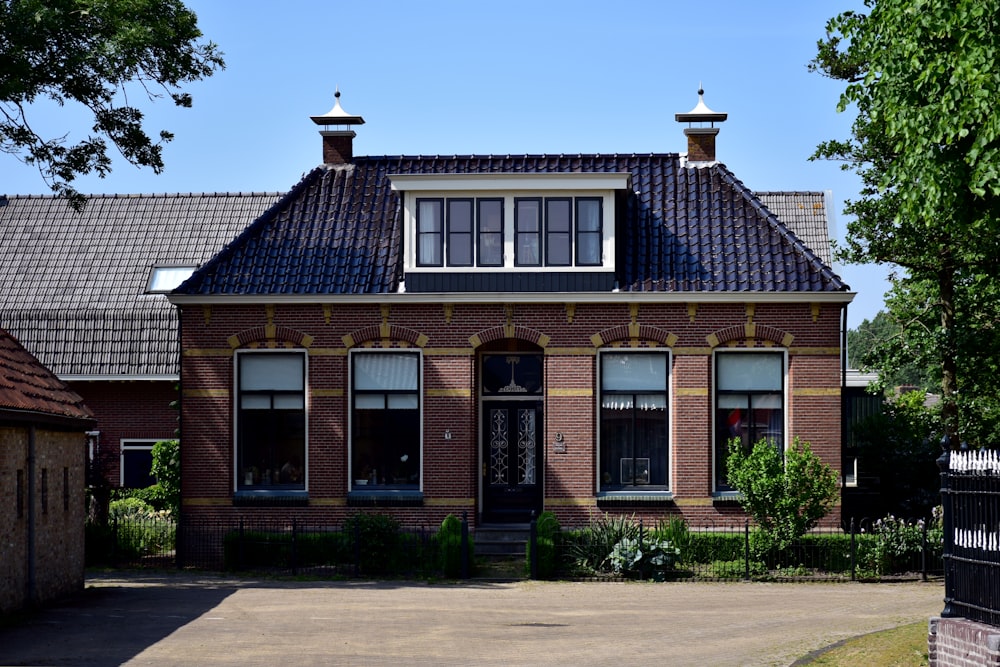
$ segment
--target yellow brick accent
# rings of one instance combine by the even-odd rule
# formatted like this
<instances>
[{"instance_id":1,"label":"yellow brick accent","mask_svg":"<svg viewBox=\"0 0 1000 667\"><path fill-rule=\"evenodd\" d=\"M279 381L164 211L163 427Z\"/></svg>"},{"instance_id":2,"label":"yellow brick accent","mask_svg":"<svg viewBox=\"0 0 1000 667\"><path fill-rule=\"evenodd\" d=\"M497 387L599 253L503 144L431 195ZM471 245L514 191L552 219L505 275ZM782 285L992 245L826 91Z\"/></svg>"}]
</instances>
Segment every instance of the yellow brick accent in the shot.
<instances>
[{"instance_id":1,"label":"yellow brick accent","mask_svg":"<svg viewBox=\"0 0 1000 667\"><path fill-rule=\"evenodd\" d=\"M195 506L204 507L232 506L232 498L184 498L181 505L195 507Z\"/></svg>"},{"instance_id":2,"label":"yellow brick accent","mask_svg":"<svg viewBox=\"0 0 1000 667\"><path fill-rule=\"evenodd\" d=\"M717 335L713 333L706 336L706 340L708 344L711 348L716 348L719 344L719 340Z\"/></svg>"},{"instance_id":3,"label":"yellow brick accent","mask_svg":"<svg viewBox=\"0 0 1000 667\"><path fill-rule=\"evenodd\" d=\"M478 348L482 344L478 334L474 334L476 335L470 336L469 341L472 348Z\"/></svg>"},{"instance_id":4,"label":"yellow brick accent","mask_svg":"<svg viewBox=\"0 0 1000 667\"><path fill-rule=\"evenodd\" d=\"M356 344L351 334L347 334L342 337L342 339L345 348L353 348Z\"/></svg>"},{"instance_id":5,"label":"yellow brick accent","mask_svg":"<svg viewBox=\"0 0 1000 667\"><path fill-rule=\"evenodd\" d=\"M600 333L598 333L591 336L590 339L595 347L596 348L601 347L604 343L603 339Z\"/></svg>"},{"instance_id":6,"label":"yellow brick accent","mask_svg":"<svg viewBox=\"0 0 1000 667\"><path fill-rule=\"evenodd\" d=\"M437 507L446 506L475 507L475 499L469 498L457 498L453 499L443 498L428 498L424 497L424 506Z\"/></svg>"},{"instance_id":7,"label":"yellow brick accent","mask_svg":"<svg viewBox=\"0 0 1000 667\"><path fill-rule=\"evenodd\" d=\"M315 398L339 398L345 395L344 389L311 389L310 394Z\"/></svg>"},{"instance_id":8,"label":"yellow brick accent","mask_svg":"<svg viewBox=\"0 0 1000 667\"><path fill-rule=\"evenodd\" d=\"M708 397L708 389L704 387L681 387L676 389L675 390L675 395L680 396L689 396Z\"/></svg>"},{"instance_id":9,"label":"yellow brick accent","mask_svg":"<svg viewBox=\"0 0 1000 667\"><path fill-rule=\"evenodd\" d=\"M592 397L594 393L592 388L552 388L547 391L547 395L551 397Z\"/></svg>"},{"instance_id":10,"label":"yellow brick accent","mask_svg":"<svg viewBox=\"0 0 1000 667\"><path fill-rule=\"evenodd\" d=\"M230 395L230 390L226 389L185 389L182 395L186 398L228 398Z\"/></svg>"},{"instance_id":11,"label":"yellow brick accent","mask_svg":"<svg viewBox=\"0 0 1000 667\"><path fill-rule=\"evenodd\" d=\"M840 396L841 392L839 386L834 388L800 388L792 390L792 396Z\"/></svg>"},{"instance_id":12,"label":"yellow brick accent","mask_svg":"<svg viewBox=\"0 0 1000 667\"><path fill-rule=\"evenodd\" d=\"M456 389L427 389L425 394L429 397L472 397L472 388L458 388Z\"/></svg>"},{"instance_id":13,"label":"yellow brick accent","mask_svg":"<svg viewBox=\"0 0 1000 667\"><path fill-rule=\"evenodd\" d=\"M323 498L319 499L309 498L309 506L341 507L346 506L346 498Z\"/></svg>"},{"instance_id":14,"label":"yellow brick accent","mask_svg":"<svg viewBox=\"0 0 1000 667\"><path fill-rule=\"evenodd\" d=\"M597 504L596 499L572 498L544 498L544 507L587 507L596 508Z\"/></svg>"},{"instance_id":15,"label":"yellow brick accent","mask_svg":"<svg viewBox=\"0 0 1000 667\"><path fill-rule=\"evenodd\" d=\"M195 348L193 349L188 349L183 351L183 356L188 357L233 357L233 348Z\"/></svg>"}]
</instances>

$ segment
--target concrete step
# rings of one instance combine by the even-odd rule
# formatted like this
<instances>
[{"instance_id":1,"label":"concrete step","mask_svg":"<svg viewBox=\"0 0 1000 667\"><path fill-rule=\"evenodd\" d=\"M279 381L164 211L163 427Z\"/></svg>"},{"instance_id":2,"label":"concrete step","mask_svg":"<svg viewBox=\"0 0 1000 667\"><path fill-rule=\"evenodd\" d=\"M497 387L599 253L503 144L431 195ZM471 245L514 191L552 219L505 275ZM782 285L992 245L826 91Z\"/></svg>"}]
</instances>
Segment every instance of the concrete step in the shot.
<instances>
[{"instance_id":1,"label":"concrete step","mask_svg":"<svg viewBox=\"0 0 1000 667\"><path fill-rule=\"evenodd\" d=\"M530 528L528 524L485 524L477 527L473 535L475 552L477 556L496 557L524 557L530 533Z\"/></svg>"}]
</instances>

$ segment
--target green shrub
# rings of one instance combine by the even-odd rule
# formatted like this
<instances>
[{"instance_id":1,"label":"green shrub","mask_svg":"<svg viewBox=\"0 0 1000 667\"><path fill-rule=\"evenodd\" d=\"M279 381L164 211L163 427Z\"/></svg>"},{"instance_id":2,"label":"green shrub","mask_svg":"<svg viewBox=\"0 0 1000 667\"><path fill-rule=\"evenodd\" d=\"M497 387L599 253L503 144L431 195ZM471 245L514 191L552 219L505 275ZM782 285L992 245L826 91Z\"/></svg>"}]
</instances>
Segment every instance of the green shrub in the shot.
<instances>
[{"instance_id":1,"label":"green shrub","mask_svg":"<svg viewBox=\"0 0 1000 667\"><path fill-rule=\"evenodd\" d=\"M718 560L711 562L706 575L713 578L726 579L736 579L745 578L747 571L747 567L745 559L739 559L735 560ZM750 577L762 576L765 572L763 564L755 561L751 561L750 566Z\"/></svg>"},{"instance_id":2,"label":"green shrub","mask_svg":"<svg viewBox=\"0 0 1000 667\"><path fill-rule=\"evenodd\" d=\"M541 579L553 578L558 570L558 558L561 529L560 523L554 513L546 511L540 514L536 522L537 566L537 576ZM530 576L531 561L532 559L531 544L529 540L526 550L525 572Z\"/></svg>"},{"instance_id":3,"label":"green shrub","mask_svg":"<svg viewBox=\"0 0 1000 667\"><path fill-rule=\"evenodd\" d=\"M244 531L233 530L224 535L224 566L227 570L281 568L293 567L293 547L291 532L258 531L254 530ZM294 553L294 565L301 567L324 565L341 565L346 567L353 565L351 537L341 532L304 532L295 534Z\"/></svg>"},{"instance_id":4,"label":"green shrub","mask_svg":"<svg viewBox=\"0 0 1000 667\"><path fill-rule=\"evenodd\" d=\"M730 561L744 558L745 546L745 541L743 533L729 532L699 532L695 531L689 533L689 540L687 550L688 554L685 558L685 562L696 563L710 563L716 560Z\"/></svg>"},{"instance_id":5,"label":"green shrub","mask_svg":"<svg viewBox=\"0 0 1000 667\"><path fill-rule=\"evenodd\" d=\"M678 562L686 562L690 557L692 538L687 522L683 517L672 516L665 519L661 520L654 532L657 539L661 541L668 541L678 552Z\"/></svg>"},{"instance_id":6,"label":"green shrub","mask_svg":"<svg viewBox=\"0 0 1000 667\"><path fill-rule=\"evenodd\" d=\"M454 514L450 514L443 520L435 539L438 557L438 565L446 577L456 578L461 576L462 550L462 522ZM469 535L467 546L467 556L470 570L474 562L474 541Z\"/></svg>"},{"instance_id":7,"label":"green shrub","mask_svg":"<svg viewBox=\"0 0 1000 667\"><path fill-rule=\"evenodd\" d=\"M382 514L359 513L346 518L343 527L345 533L355 546L359 569L362 574L380 575L395 572L401 568L403 561L401 550L402 545L400 523L393 517Z\"/></svg>"}]
</instances>

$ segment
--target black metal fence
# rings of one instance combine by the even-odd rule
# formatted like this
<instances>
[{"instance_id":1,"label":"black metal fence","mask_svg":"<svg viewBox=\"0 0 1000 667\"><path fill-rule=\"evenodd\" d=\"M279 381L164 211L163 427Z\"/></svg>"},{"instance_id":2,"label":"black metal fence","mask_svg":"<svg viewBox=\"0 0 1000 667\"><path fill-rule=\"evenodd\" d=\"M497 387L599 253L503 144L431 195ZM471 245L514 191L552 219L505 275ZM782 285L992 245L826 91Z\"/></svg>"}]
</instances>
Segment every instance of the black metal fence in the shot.
<instances>
[{"instance_id":1,"label":"black metal fence","mask_svg":"<svg viewBox=\"0 0 1000 667\"><path fill-rule=\"evenodd\" d=\"M631 537L612 531L599 520L585 529L559 531L554 540L539 542L535 531L520 565L504 569L505 576L578 579L609 578L661 578L696 580L847 581L934 577L943 574L941 527L934 521L907 521L890 517L875 521L849 522L845 527L816 530L782 548L761 548L752 525L704 526L691 527L677 522L648 527L619 518L606 520L620 527L631 525ZM118 567L178 567L216 571L238 571L287 576L301 575L323 578L383 577L462 577L491 572L491 561L473 559L467 520L449 550L437 528L401 528L393 523L379 524L379 515L367 515L366 521L337 526L311 524L300 520L185 520L181 525L161 516L113 520L106 528L87 527L88 564ZM655 568L649 558L658 550L670 550ZM634 562L637 552L645 553L645 562Z\"/></svg>"},{"instance_id":2,"label":"black metal fence","mask_svg":"<svg viewBox=\"0 0 1000 667\"><path fill-rule=\"evenodd\" d=\"M777 546L762 540L753 525L684 527L663 525L647 528L640 525L624 534L618 530L620 522L610 520L611 528L599 522L586 529L562 532L555 571L569 577L613 577L647 579L790 581L860 581L912 579L926 579L943 576L941 528L935 521L897 519L891 516L875 521L849 522L841 528L818 529L788 543Z\"/></svg>"},{"instance_id":3,"label":"black metal fence","mask_svg":"<svg viewBox=\"0 0 1000 667\"><path fill-rule=\"evenodd\" d=\"M944 534L945 598L944 617L960 617L1000 627L1000 452L993 450L971 451L945 452L938 461L941 472L941 486Z\"/></svg>"}]
</instances>

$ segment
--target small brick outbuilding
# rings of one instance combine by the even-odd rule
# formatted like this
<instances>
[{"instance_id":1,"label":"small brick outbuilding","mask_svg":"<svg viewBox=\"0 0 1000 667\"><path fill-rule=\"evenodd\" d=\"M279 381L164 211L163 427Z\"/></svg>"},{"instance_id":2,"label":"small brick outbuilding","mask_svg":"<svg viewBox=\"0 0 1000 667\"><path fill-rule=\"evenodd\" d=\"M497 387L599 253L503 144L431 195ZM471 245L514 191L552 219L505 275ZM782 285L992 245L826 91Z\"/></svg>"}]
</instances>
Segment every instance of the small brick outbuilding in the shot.
<instances>
[{"instance_id":1,"label":"small brick outbuilding","mask_svg":"<svg viewBox=\"0 0 1000 667\"><path fill-rule=\"evenodd\" d=\"M84 550L86 431L93 427L93 416L80 397L42 365L5 331L0 330L0 614L40 604L82 589L84 580Z\"/></svg>"}]
</instances>

